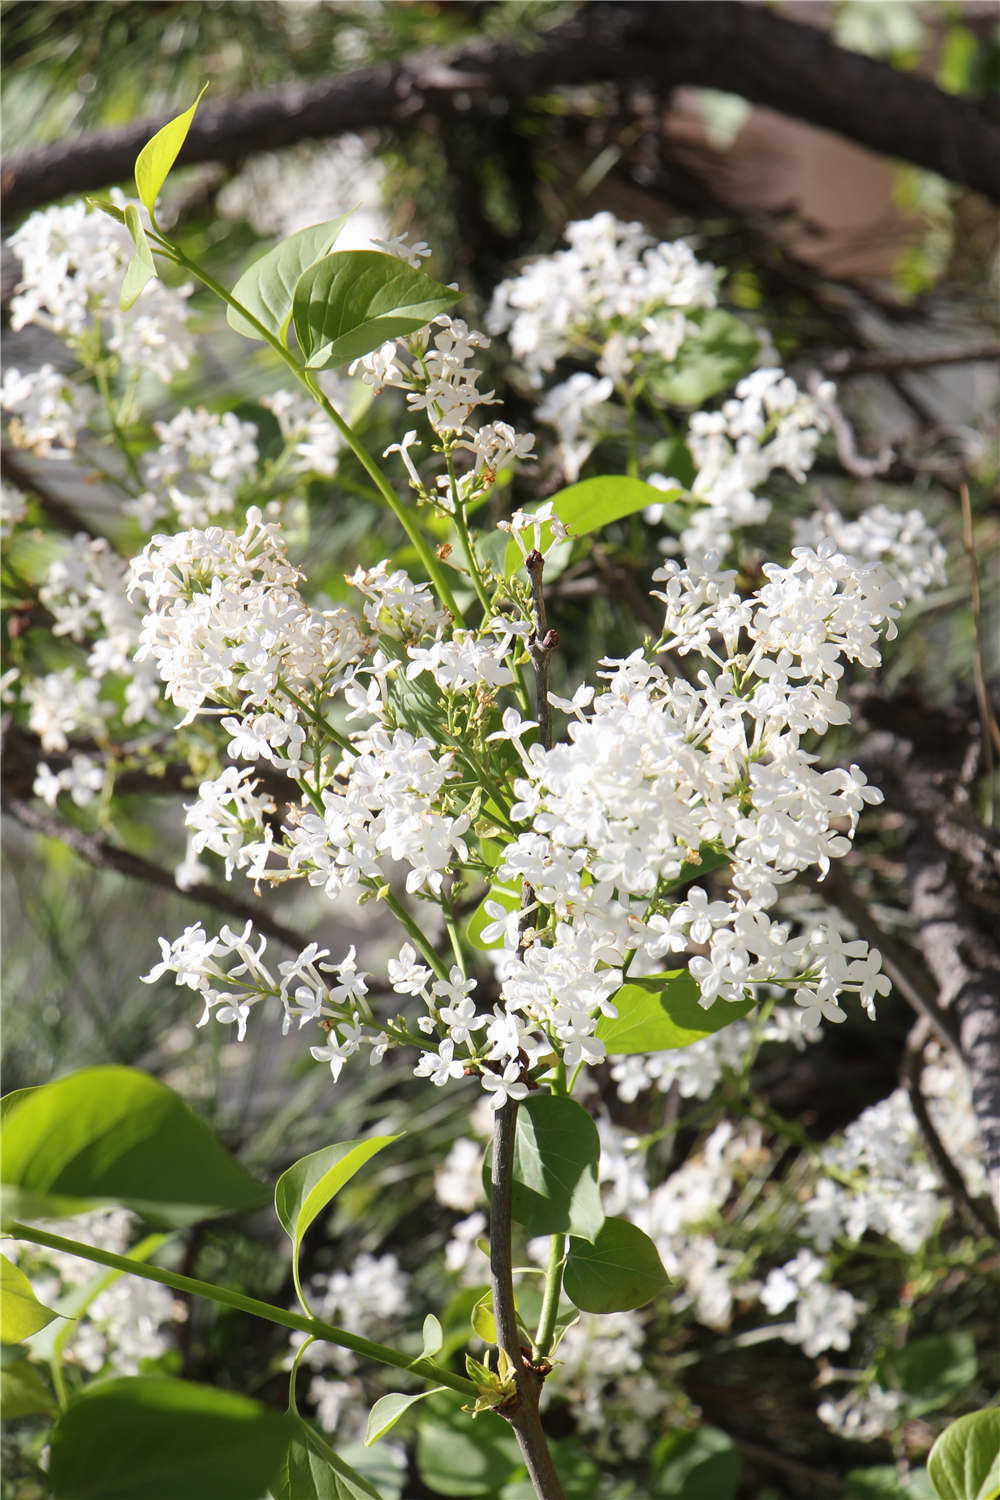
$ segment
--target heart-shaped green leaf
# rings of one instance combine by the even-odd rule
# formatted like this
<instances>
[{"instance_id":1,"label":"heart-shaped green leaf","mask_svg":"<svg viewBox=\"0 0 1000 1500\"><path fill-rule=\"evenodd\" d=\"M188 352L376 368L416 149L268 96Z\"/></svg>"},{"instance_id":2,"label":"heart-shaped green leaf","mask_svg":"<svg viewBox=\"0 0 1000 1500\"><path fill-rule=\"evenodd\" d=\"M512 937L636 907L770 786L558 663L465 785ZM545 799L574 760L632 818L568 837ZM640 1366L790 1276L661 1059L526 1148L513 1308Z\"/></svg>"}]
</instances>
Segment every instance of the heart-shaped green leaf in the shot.
<instances>
[{"instance_id":1,"label":"heart-shaped green leaf","mask_svg":"<svg viewBox=\"0 0 1000 1500\"><path fill-rule=\"evenodd\" d=\"M667 1277L655 1245L638 1227L621 1218L607 1218L593 1242L571 1236L564 1271L564 1291L572 1302L583 1311L601 1313L630 1310L641 1306L655 1298L667 1284Z\"/></svg>"},{"instance_id":2,"label":"heart-shaped green leaf","mask_svg":"<svg viewBox=\"0 0 1000 1500\"><path fill-rule=\"evenodd\" d=\"M334 252L305 270L295 289L293 307L294 328L308 368L318 369L350 362L378 348L383 342L415 332L456 302L461 294L440 284L391 255L373 251Z\"/></svg>"},{"instance_id":3,"label":"heart-shaped green leaf","mask_svg":"<svg viewBox=\"0 0 1000 1500\"><path fill-rule=\"evenodd\" d=\"M277 1475L271 1484L270 1493L274 1500L382 1500L373 1484L321 1441L307 1423L295 1417L295 1431Z\"/></svg>"},{"instance_id":4,"label":"heart-shaped green leaf","mask_svg":"<svg viewBox=\"0 0 1000 1500\"><path fill-rule=\"evenodd\" d=\"M959 1418L940 1435L931 1450L928 1460L928 1473L941 1500L996 1500L1000 1495L1000 1408L993 1407L975 1412Z\"/></svg>"},{"instance_id":5,"label":"heart-shaped green leaf","mask_svg":"<svg viewBox=\"0 0 1000 1500\"><path fill-rule=\"evenodd\" d=\"M287 330L291 319L295 289L304 271L329 252L350 216L346 214L332 220L305 228L286 238L251 265L240 277L232 291L233 298L266 328L287 345ZM236 333L258 339L262 336L255 326L231 306L227 310L227 321Z\"/></svg>"},{"instance_id":6,"label":"heart-shaped green leaf","mask_svg":"<svg viewBox=\"0 0 1000 1500\"><path fill-rule=\"evenodd\" d=\"M592 1240L604 1221L597 1175L601 1144L594 1121L579 1104L568 1098L539 1093L524 1099L517 1114L511 1215L531 1236L567 1232ZM489 1160L484 1163L484 1185L488 1196L490 1189Z\"/></svg>"},{"instance_id":7,"label":"heart-shaped green leaf","mask_svg":"<svg viewBox=\"0 0 1000 1500\"><path fill-rule=\"evenodd\" d=\"M241 1395L166 1377L138 1376L96 1382L83 1390L64 1411L52 1432L49 1480L55 1500L176 1500L258 1500L283 1459L293 1431L287 1416Z\"/></svg>"},{"instance_id":8,"label":"heart-shaped green leaf","mask_svg":"<svg viewBox=\"0 0 1000 1500\"><path fill-rule=\"evenodd\" d=\"M13 1217L56 1217L113 1202L128 1206L159 1226L178 1227L220 1214L255 1209L267 1201L267 1191L228 1153L208 1128L171 1089L135 1069L108 1066L86 1069L43 1086L22 1092L5 1114L2 1177L5 1187L5 1212Z\"/></svg>"}]
</instances>

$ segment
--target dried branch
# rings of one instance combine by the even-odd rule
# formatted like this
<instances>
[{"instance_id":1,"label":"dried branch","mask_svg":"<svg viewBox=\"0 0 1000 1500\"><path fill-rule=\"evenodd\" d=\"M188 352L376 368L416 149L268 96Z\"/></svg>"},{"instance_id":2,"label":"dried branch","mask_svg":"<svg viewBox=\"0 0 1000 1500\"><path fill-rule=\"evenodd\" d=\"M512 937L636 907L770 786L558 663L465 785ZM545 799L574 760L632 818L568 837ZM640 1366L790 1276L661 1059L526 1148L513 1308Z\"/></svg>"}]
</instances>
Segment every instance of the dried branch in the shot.
<instances>
[{"instance_id":1,"label":"dried branch","mask_svg":"<svg viewBox=\"0 0 1000 1500\"><path fill-rule=\"evenodd\" d=\"M988 1204L982 1204L972 1197L962 1174L951 1158L932 1121L922 1089L922 1076L925 1050L930 1036L930 1024L922 1018L914 1026L909 1035L903 1062L902 1079L927 1152L937 1169L957 1211L974 1233L983 1234L994 1240L1000 1240L1000 1223Z\"/></svg>"},{"instance_id":2,"label":"dried branch","mask_svg":"<svg viewBox=\"0 0 1000 1500\"><path fill-rule=\"evenodd\" d=\"M240 922L252 921L258 931L297 952L307 945L302 937L273 918L262 905L242 900L210 884L200 883L181 888L170 872L139 855L114 845L107 839L83 832L22 798L4 794L2 808L25 828L60 841L95 868L115 872L167 891L204 906L208 906Z\"/></svg>"},{"instance_id":3,"label":"dried branch","mask_svg":"<svg viewBox=\"0 0 1000 1500\"><path fill-rule=\"evenodd\" d=\"M292 84L202 106L179 158L183 164L237 161L250 153L367 127L383 129L425 113L495 109L496 101L524 99L563 87L614 81L648 81L663 91L684 84L721 89L832 131L874 151L911 162L1000 201L1000 121L993 106L946 93L925 78L839 47L821 29L736 0L693 5L680 0L585 4L564 23L515 41L480 38L445 57L435 50L305 85ZM9 155L2 171L7 213L18 214L72 192L89 192L129 179L137 152L169 116L158 115L122 128L96 131L74 140Z\"/></svg>"},{"instance_id":4,"label":"dried branch","mask_svg":"<svg viewBox=\"0 0 1000 1500\"><path fill-rule=\"evenodd\" d=\"M908 353L898 352L894 354L844 349L829 356L824 362L824 371L839 378L872 374L897 374L954 365L1000 361L1000 345L989 345L981 348L944 350L934 352Z\"/></svg>"}]
</instances>

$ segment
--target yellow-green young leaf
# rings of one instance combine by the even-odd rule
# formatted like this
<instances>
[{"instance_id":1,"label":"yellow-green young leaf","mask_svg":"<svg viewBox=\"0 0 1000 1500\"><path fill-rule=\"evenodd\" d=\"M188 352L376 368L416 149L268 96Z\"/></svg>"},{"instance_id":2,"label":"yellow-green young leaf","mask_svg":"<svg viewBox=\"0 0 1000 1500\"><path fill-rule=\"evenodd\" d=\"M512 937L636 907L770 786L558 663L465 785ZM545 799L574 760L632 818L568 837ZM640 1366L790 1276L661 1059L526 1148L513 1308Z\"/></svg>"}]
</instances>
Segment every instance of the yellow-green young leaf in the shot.
<instances>
[{"instance_id":1,"label":"yellow-green young leaf","mask_svg":"<svg viewBox=\"0 0 1000 1500\"><path fill-rule=\"evenodd\" d=\"M304 271L329 252L350 215L345 214L333 220L306 228L286 238L251 265L240 277L232 291L233 298L270 332L287 344L287 330L291 318L295 288ZM259 330L231 306L227 310L227 322L238 334L257 339L261 337Z\"/></svg>"},{"instance_id":2,"label":"yellow-green young leaf","mask_svg":"<svg viewBox=\"0 0 1000 1500\"><path fill-rule=\"evenodd\" d=\"M90 208L100 211L115 219L121 224L126 224L125 210L107 199L89 196L84 199Z\"/></svg>"},{"instance_id":3,"label":"yellow-green young leaf","mask_svg":"<svg viewBox=\"0 0 1000 1500\"><path fill-rule=\"evenodd\" d=\"M138 196L152 219L158 194L172 167L187 135L196 110L201 99L208 86L206 82L192 106L162 127L141 150L135 164L135 180Z\"/></svg>"},{"instance_id":4,"label":"yellow-green young leaf","mask_svg":"<svg viewBox=\"0 0 1000 1500\"><path fill-rule=\"evenodd\" d=\"M4 1344L17 1344L39 1331L56 1318L58 1314L43 1304L35 1297L28 1279L18 1266L5 1257L0 1257L0 1338Z\"/></svg>"},{"instance_id":5,"label":"yellow-green young leaf","mask_svg":"<svg viewBox=\"0 0 1000 1500\"><path fill-rule=\"evenodd\" d=\"M296 1287L302 1300L298 1279L298 1259L302 1238L311 1224L342 1188L369 1159L400 1137L384 1136L336 1144L313 1153L299 1160L278 1179L275 1190L275 1207L278 1218L293 1244L293 1270Z\"/></svg>"},{"instance_id":6,"label":"yellow-green young leaf","mask_svg":"<svg viewBox=\"0 0 1000 1500\"><path fill-rule=\"evenodd\" d=\"M440 1352L443 1346L444 1338L441 1323L434 1314L427 1314L422 1325L422 1343L421 1358L432 1358Z\"/></svg>"},{"instance_id":7,"label":"yellow-green young leaf","mask_svg":"<svg viewBox=\"0 0 1000 1500\"><path fill-rule=\"evenodd\" d=\"M707 1010L700 1005L698 985L685 970L677 970L629 981L611 995L610 1000L619 1013L615 1019L604 1015L598 1023L595 1036L605 1044L609 1056L650 1053L685 1047L712 1034L754 1009L754 1001L733 1002L718 1000Z\"/></svg>"},{"instance_id":8,"label":"yellow-green young leaf","mask_svg":"<svg viewBox=\"0 0 1000 1500\"><path fill-rule=\"evenodd\" d=\"M566 488L552 497L553 512L574 537L581 537L600 530L611 523L642 510L651 505L668 503L682 497L685 493L682 489L662 490L630 476L612 475L589 478ZM504 561L505 577L511 577L523 564L522 554L516 543L512 541L508 544ZM539 545L542 552L552 543L552 521L543 521L540 526Z\"/></svg>"},{"instance_id":9,"label":"yellow-green young leaf","mask_svg":"<svg viewBox=\"0 0 1000 1500\"><path fill-rule=\"evenodd\" d=\"M479 1299L472 1310L470 1320L473 1331L488 1345L497 1344L497 1333L495 1321L492 1309L492 1294L488 1293Z\"/></svg>"},{"instance_id":10,"label":"yellow-green young leaf","mask_svg":"<svg viewBox=\"0 0 1000 1500\"><path fill-rule=\"evenodd\" d=\"M370 1446L391 1429L407 1410L426 1397L446 1391L446 1387L435 1387L412 1394L391 1393L379 1399L369 1413L364 1443L366 1447Z\"/></svg>"},{"instance_id":11,"label":"yellow-green young leaf","mask_svg":"<svg viewBox=\"0 0 1000 1500\"><path fill-rule=\"evenodd\" d=\"M125 209L124 220L137 250L128 266L122 287L119 304L122 311L127 311L135 302L148 282L156 277L157 273L151 250L136 205L130 203Z\"/></svg>"}]
</instances>

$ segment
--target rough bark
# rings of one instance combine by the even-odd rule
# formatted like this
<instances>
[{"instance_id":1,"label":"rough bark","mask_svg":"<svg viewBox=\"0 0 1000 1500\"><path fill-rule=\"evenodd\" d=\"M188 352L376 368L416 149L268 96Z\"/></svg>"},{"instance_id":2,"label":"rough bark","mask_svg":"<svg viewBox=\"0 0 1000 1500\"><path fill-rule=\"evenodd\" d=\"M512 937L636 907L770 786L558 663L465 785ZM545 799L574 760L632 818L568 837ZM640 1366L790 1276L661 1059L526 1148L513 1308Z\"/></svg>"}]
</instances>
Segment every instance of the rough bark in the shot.
<instances>
[{"instance_id":1,"label":"rough bark","mask_svg":"<svg viewBox=\"0 0 1000 1500\"><path fill-rule=\"evenodd\" d=\"M494 108L497 101L522 99L560 87L614 81L652 82L661 89L683 84L718 88L841 135L868 149L914 163L1000 202L1000 108L947 94L926 79L837 46L824 31L741 0L694 4L681 0L612 4L597 0L558 26L516 42L481 39L446 56L434 51L306 84L294 84L202 105L180 156L181 163L234 162L252 152L360 128L393 126L419 113ZM92 192L128 178L140 147L169 117L161 115L120 128L93 132L76 139L9 155L2 171L6 214L16 215L70 193Z\"/></svg>"}]
</instances>

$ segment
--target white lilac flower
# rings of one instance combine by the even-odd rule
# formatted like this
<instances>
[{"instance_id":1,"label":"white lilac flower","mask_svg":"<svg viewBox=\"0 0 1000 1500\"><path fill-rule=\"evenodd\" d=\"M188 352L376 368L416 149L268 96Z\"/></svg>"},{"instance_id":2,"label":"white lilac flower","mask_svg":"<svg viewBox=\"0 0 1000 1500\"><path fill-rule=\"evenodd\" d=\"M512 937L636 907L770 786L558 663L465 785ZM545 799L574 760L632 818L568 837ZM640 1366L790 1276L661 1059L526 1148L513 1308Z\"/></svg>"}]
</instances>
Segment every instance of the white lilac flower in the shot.
<instances>
[{"instance_id":1,"label":"white lilac flower","mask_svg":"<svg viewBox=\"0 0 1000 1500\"><path fill-rule=\"evenodd\" d=\"M125 271L135 251L125 226L80 200L32 214L10 238L9 244L20 265L22 274L11 302L11 326L16 330L33 323L51 330L73 346L99 322L105 345L130 368L141 370L166 383L189 364L194 345L187 323L187 302L192 286L169 287L158 277L148 283L135 306L125 313L119 309L119 296ZM120 207L125 201L116 189L111 196Z\"/></svg>"}]
</instances>

